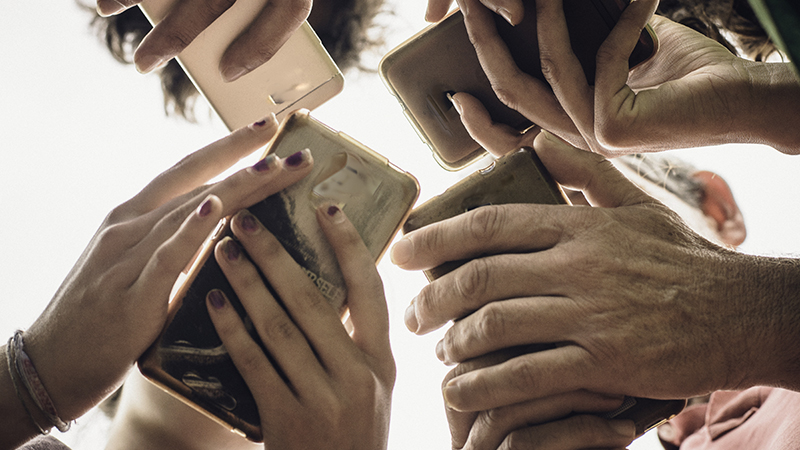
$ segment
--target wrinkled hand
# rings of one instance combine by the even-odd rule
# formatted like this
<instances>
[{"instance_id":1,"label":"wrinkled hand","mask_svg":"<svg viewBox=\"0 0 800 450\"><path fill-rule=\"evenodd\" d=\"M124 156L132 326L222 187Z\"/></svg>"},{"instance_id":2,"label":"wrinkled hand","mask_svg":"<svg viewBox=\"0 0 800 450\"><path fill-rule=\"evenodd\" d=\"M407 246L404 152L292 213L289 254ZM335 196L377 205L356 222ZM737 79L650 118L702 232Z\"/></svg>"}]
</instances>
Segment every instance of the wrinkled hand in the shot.
<instances>
[{"instance_id":1,"label":"wrinkled hand","mask_svg":"<svg viewBox=\"0 0 800 450\"><path fill-rule=\"evenodd\" d=\"M585 448L589 445L593 448L625 446L633 440L636 428L631 420L604 420L596 414L614 410L622 404L623 396L608 396L580 390L478 412L462 412L446 406L446 412L451 432L453 449L512 449ZM459 364L445 378L441 386L446 387L451 379L475 370L499 364L534 351L539 351L549 346L522 346L498 351Z\"/></svg>"},{"instance_id":2,"label":"wrinkled hand","mask_svg":"<svg viewBox=\"0 0 800 450\"><path fill-rule=\"evenodd\" d=\"M395 367L388 339L388 315L382 284L372 257L357 232L339 208L325 206L317 210L318 221L335 252L347 285L347 300L353 332L348 334L337 313L301 268L266 229L247 211L240 212L233 220L233 231L252 260L248 260L234 240L228 237L218 244L215 253L218 262L243 304L270 356L270 360L247 332L243 323L221 291L212 291L208 297L208 308L216 328L232 359L256 399L267 449L304 449L321 448L374 450L386 447L391 395L395 379ZM263 272L280 297L281 303L277 302L260 279L256 266Z\"/></svg>"},{"instance_id":3,"label":"wrinkled hand","mask_svg":"<svg viewBox=\"0 0 800 450\"><path fill-rule=\"evenodd\" d=\"M601 156L577 150L545 132L533 142L538 155L558 182L583 192L594 207L538 205L486 206L408 234L392 248L392 260L404 269L423 270L451 260L475 259L424 287L407 311L406 325L421 335L458 318L437 347L437 356L446 363L459 363L504 348L533 343L559 343L559 347L519 357L453 378L442 391L449 406L460 411L483 411L583 389L611 394L661 398L684 398L717 390L773 383L778 379L798 381L789 368L798 355L788 344L796 309L785 294L798 283L797 264L739 254L710 243L686 227L676 214L638 189ZM791 320L778 310L792 309ZM765 331L768 322L777 332ZM771 375L768 366L782 375Z\"/></svg>"},{"instance_id":4,"label":"wrinkled hand","mask_svg":"<svg viewBox=\"0 0 800 450\"><path fill-rule=\"evenodd\" d=\"M475 47L482 66L500 100L535 123L578 147L608 156L733 142L764 143L786 153L797 153L800 148L800 134L785 129L787 114L799 113L800 85L794 77L788 64L764 64L738 58L719 44L688 28L652 14L658 2L654 0L632 2L598 52L595 87L589 85L580 64L571 50L561 0L536 1L537 26L542 69L549 85L520 71L497 32L490 12L476 0L459 0L469 35ZM628 58L643 28L649 19L659 41L659 50L651 60L629 71ZM516 130L503 129L509 140L513 140ZM493 150L505 153L515 148Z\"/></svg>"},{"instance_id":5,"label":"wrinkled hand","mask_svg":"<svg viewBox=\"0 0 800 450\"><path fill-rule=\"evenodd\" d=\"M232 43L225 53L220 63L220 71L225 81L232 81L253 70L271 58L300 26L309 15L312 7L312 0L269 0L247 30ZM134 60L137 67L141 72L149 72L176 56L216 19L234 4L236 0L211 1L201 0L179 0L164 20L157 24L141 43L134 54ZM103 15L113 15L139 4L143 0L97 0L97 11Z\"/></svg>"},{"instance_id":6,"label":"wrinkled hand","mask_svg":"<svg viewBox=\"0 0 800 450\"><path fill-rule=\"evenodd\" d=\"M178 276L222 217L232 214L290 185L308 173L308 168L290 169L281 162L265 167L262 163L241 171L214 185L202 186L206 181L267 143L277 129L277 122L273 119L244 128L196 152L156 178L136 196L112 210L43 313L25 333L25 345L62 418L68 420L78 417L119 386L134 362L156 338L166 320L169 294Z\"/></svg>"}]
</instances>

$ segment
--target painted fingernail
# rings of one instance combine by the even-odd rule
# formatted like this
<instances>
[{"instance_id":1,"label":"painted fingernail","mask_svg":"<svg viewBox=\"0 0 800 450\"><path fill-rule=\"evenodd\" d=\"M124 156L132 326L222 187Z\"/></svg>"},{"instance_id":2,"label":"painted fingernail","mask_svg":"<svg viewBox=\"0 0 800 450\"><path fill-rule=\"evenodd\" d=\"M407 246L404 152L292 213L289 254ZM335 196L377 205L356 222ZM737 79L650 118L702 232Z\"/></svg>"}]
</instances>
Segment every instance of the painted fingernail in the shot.
<instances>
[{"instance_id":1,"label":"painted fingernail","mask_svg":"<svg viewBox=\"0 0 800 450\"><path fill-rule=\"evenodd\" d=\"M413 258L414 251L413 244L408 238L403 238L395 244L392 248L390 254L390 258L393 264L397 265L401 265L405 264Z\"/></svg>"},{"instance_id":2,"label":"painted fingernail","mask_svg":"<svg viewBox=\"0 0 800 450\"><path fill-rule=\"evenodd\" d=\"M339 207L335 205L329 205L325 211L327 216L332 223L343 223L345 218L343 213Z\"/></svg>"},{"instance_id":3,"label":"painted fingernail","mask_svg":"<svg viewBox=\"0 0 800 450\"><path fill-rule=\"evenodd\" d=\"M229 67L222 71L222 77L224 81L229 82L234 81L244 75L248 70L244 67L237 67Z\"/></svg>"},{"instance_id":4,"label":"painted fingernail","mask_svg":"<svg viewBox=\"0 0 800 450\"><path fill-rule=\"evenodd\" d=\"M263 119L253 123L250 126L250 128L255 129L259 129L265 127L267 124L276 122L274 113L270 113L270 116L263 118Z\"/></svg>"},{"instance_id":5,"label":"painted fingernail","mask_svg":"<svg viewBox=\"0 0 800 450\"><path fill-rule=\"evenodd\" d=\"M223 250L227 259L230 261L236 261L240 258L241 254L241 249L239 245L232 239L227 239L224 246Z\"/></svg>"},{"instance_id":6,"label":"painted fingernail","mask_svg":"<svg viewBox=\"0 0 800 450\"><path fill-rule=\"evenodd\" d=\"M211 213L213 206L211 199L207 199L198 207L197 211L197 215L201 218L206 217Z\"/></svg>"},{"instance_id":7,"label":"painted fingernail","mask_svg":"<svg viewBox=\"0 0 800 450\"><path fill-rule=\"evenodd\" d=\"M405 324L409 330L414 333L417 333L419 326L418 321L416 315L416 302L417 298L415 297L407 308L404 315L404 320Z\"/></svg>"},{"instance_id":8,"label":"painted fingernail","mask_svg":"<svg viewBox=\"0 0 800 450\"><path fill-rule=\"evenodd\" d=\"M497 8L497 13L503 17L507 22L513 26L514 25L513 18L510 12L505 8Z\"/></svg>"},{"instance_id":9,"label":"painted fingernail","mask_svg":"<svg viewBox=\"0 0 800 450\"><path fill-rule=\"evenodd\" d=\"M207 298L209 302L213 308L219 310L225 307L226 301L224 294L219 290L213 290L208 293Z\"/></svg>"},{"instance_id":10,"label":"painted fingernail","mask_svg":"<svg viewBox=\"0 0 800 450\"><path fill-rule=\"evenodd\" d=\"M258 173L264 173L269 172L272 168L276 166L277 162L277 157L274 155L269 155L264 158L260 160L252 166L253 172Z\"/></svg>"},{"instance_id":11,"label":"painted fingernail","mask_svg":"<svg viewBox=\"0 0 800 450\"><path fill-rule=\"evenodd\" d=\"M285 159L285 164L290 168L299 168L303 166L307 163L310 158L310 150L307 148L293 154Z\"/></svg>"},{"instance_id":12,"label":"painted fingernail","mask_svg":"<svg viewBox=\"0 0 800 450\"><path fill-rule=\"evenodd\" d=\"M140 73L145 74L149 73L167 64L169 59L153 55L146 55L146 56L139 58L135 63L136 68Z\"/></svg>"},{"instance_id":13,"label":"painted fingernail","mask_svg":"<svg viewBox=\"0 0 800 450\"><path fill-rule=\"evenodd\" d=\"M456 110L456 111L460 116L462 113L462 106L459 100L458 100L454 97L454 93L448 92L447 97L453 105L453 106Z\"/></svg>"},{"instance_id":14,"label":"painted fingernail","mask_svg":"<svg viewBox=\"0 0 800 450\"><path fill-rule=\"evenodd\" d=\"M253 234L260 230L260 225L256 218L250 213L244 210L241 215L240 225L243 230L249 234Z\"/></svg>"}]
</instances>

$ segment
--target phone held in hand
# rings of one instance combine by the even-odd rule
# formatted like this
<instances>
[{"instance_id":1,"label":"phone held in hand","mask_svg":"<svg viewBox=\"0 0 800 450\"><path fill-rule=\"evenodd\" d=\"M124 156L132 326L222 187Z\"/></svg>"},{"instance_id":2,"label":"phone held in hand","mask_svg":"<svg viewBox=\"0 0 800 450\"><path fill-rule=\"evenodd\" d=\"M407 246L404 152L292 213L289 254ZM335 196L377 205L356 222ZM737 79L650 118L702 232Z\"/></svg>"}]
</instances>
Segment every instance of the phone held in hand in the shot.
<instances>
[{"instance_id":1,"label":"phone held in hand","mask_svg":"<svg viewBox=\"0 0 800 450\"><path fill-rule=\"evenodd\" d=\"M486 168L475 172L457 183L438 196L432 198L413 210L402 228L406 233L484 206L521 203L561 205L570 205L569 200L560 186L552 178L533 150L526 147L499 158ZM626 397L622 406L616 410L602 415L605 419L626 419L635 421L637 437L670 419L682 411L686 404L686 400L659 400L635 397ZM497 352L498 363L526 354L555 348L557 344L540 343L515 347ZM448 262L424 272L430 282L466 264L468 260Z\"/></svg>"},{"instance_id":2,"label":"phone held in hand","mask_svg":"<svg viewBox=\"0 0 800 450\"><path fill-rule=\"evenodd\" d=\"M176 58L194 84L231 131L258 121L273 112L280 121L288 114L298 109L313 110L341 92L344 85L344 77L309 24L305 21L272 58L251 72L232 82L224 82L219 71L219 64L226 49L251 23L261 12L268 0L237 0L232 6L203 31ZM154 26L167 16L178 0L144 0L139 5Z\"/></svg>"},{"instance_id":3,"label":"phone held in hand","mask_svg":"<svg viewBox=\"0 0 800 450\"><path fill-rule=\"evenodd\" d=\"M346 312L346 286L333 251L316 219L316 207L329 201L340 207L359 232L377 263L409 213L418 196L419 188L415 178L392 165L388 160L344 134L334 131L311 117L306 110L288 115L266 152L284 158L304 149L309 149L315 162L311 173L301 181L248 208L281 243L314 282L320 291L343 316ZM254 441L261 441L263 436L257 406L246 384L234 365L216 332L206 307L206 294L213 289L221 289L246 323L250 323L244 309L213 255L214 245L224 237L233 235L224 220L219 229L207 243L171 302L166 326L157 340L139 360L140 370L147 378L218 422ZM255 341L262 344L251 324L249 330Z\"/></svg>"},{"instance_id":4,"label":"phone held in hand","mask_svg":"<svg viewBox=\"0 0 800 450\"><path fill-rule=\"evenodd\" d=\"M406 116L423 141L429 146L437 162L445 169L457 170L481 158L486 152L468 134L448 97L448 93L467 92L482 102L495 122L507 124L520 131L533 126L532 122L499 100L481 66L474 48L469 39L461 12L455 11L438 23L429 26L388 53L381 61L379 71L385 84L399 102ZM593 85L595 72L597 51L608 36L629 0L564 0L563 4L573 50L580 61L588 82ZM537 33L535 0L524 0L525 14L521 24L512 26L499 15L494 15L497 30L520 70L543 81L540 62ZM629 60L629 67L633 68L650 58L657 50L657 40L652 28L646 26Z\"/></svg>"}]
</instances>

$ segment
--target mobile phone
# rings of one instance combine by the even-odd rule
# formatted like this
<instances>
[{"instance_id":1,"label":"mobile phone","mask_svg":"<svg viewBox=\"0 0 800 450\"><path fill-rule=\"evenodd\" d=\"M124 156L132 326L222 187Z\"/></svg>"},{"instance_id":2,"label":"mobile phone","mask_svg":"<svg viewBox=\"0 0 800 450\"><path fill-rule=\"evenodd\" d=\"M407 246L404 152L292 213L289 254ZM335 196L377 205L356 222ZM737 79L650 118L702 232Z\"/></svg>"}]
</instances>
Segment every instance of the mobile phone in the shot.
<instances>
[{"instance_id":1,"label":"mobile phone","mask_svg":"<svg viewBox=\"0 0 800 450\"><path fill-rule=\"evenodd\" d=\"M271 59L251 72L230 83L224 82L219 72L219 63L226 49L247 28L262 10L268 0L238 0L202 32L176 58L196 87L220 117L229 130L233 130L255 122L273 113L281 120L288 114L297 109L313 110L342 91L344 83L344 77L309 24L305 21ZM146 16L154 25L162 20L179 0L144 0L139 4Z\"/></svg>"},{"instance_id":2,"label":"mobile phone","mask_svg":"<svg viewBox=\"0 0 800 450\"><path fill-rule=\"evenodd\" d=\"M499 158L488 167L477 171L454 185L438 196L434 197L412 211L403 228L404 234L428 225L484 206L517 203L528 203L562 205L570 205L569 200L560 186L553 179L531 148L524 148ZM621 407L601 416L608 419L629 419L635 422L637 436L677 415L685 406L686 400L658 400L635 397L626 397ZM497 351L484 360L485 365L498 364L522 355L556 348L558 344L545 343L518 346ZM448 262L424 272L431 282L465 264L468 260Z\"/></svg>"},{"instance_id":3,"label":"mobile phone","mask_svg":"<svg viewBox=\"0 0 800 450\"><path fill-rule=\"evenodd\" d=\"M381 61L379 71L385 84L401 105L406 116L423 141L429 146L437 162L445 169L457 170L481 158L486 152L470 137L448 97L448 93L465 92L474 96L482 102L495 122L507 124L520 131L533 126L532 122L500 101L481 67L475 50L469 39L460 11L454 11L439 23L429 26L388 53ZM573 50L580 61L589 82L593 84L596 65L596 54L630 0L564 0L563 4ZM495 15L496 30L507 45L514 60L522 71L545 82L541 70L536 25L535 0L524 0L525 14L522 23L512 27L501 16ZM657 49L657 38L649 26L643 30L629 61L631 68L649 59Z\"/></svg>"},{"instance_id":4,"label":"mobile phone","mask_svg":"<svg viewBox=\"0 0 800 450\"><path fill-rule=\"evenodd\" d=\"M343 133L336 132L309 116L308 111L299 111L287 116L266 152L283 158L308 147L315 162L311 173L296 184L248 208L281 243L308 275L331 304L343 315L346 311L346 286L335 256L316 219L316 207L325 202L332 202L341 208L358 231L377 263L410 211L418 196L419 188L415 178L392 165L388 160ZM263 437L257 406L246 384L233 364L216 332L206 308L205 297L211 289L221 289L245 322L256 342L260 342L241 304L213 256L214 245L224 237L233 235L225 221L206 244L170 304L166 326L156 341L139 360L139 368L147 378L220 423L254 441L261 441Z\"/></svg>"}]
</instances>

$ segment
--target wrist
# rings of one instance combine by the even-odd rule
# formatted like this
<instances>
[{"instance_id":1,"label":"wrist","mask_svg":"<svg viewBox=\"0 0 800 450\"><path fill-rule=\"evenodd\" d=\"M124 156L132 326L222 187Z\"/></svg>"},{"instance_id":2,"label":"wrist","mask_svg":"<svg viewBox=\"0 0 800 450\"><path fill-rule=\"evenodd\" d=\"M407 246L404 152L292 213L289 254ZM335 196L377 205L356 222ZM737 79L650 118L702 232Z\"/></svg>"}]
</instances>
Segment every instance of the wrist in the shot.
<instances>
[{"instance_id":1,"label":"wrist","mask_svg":"<svg viewBox=\"0 0 800 450\"><path fill-rule=\"evenodd\" d=\"M0 352L0 449L7 449L16 448L38 435L48 432L51 428L45 415L37 410L33 400L18 380L19 376L10 370L16 370L8 364L8 346L2 346Z\"/></svg>"}]
</instances>

